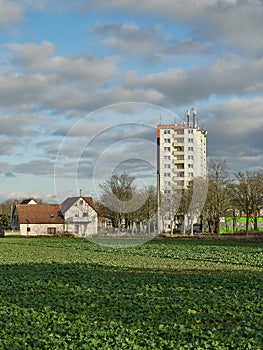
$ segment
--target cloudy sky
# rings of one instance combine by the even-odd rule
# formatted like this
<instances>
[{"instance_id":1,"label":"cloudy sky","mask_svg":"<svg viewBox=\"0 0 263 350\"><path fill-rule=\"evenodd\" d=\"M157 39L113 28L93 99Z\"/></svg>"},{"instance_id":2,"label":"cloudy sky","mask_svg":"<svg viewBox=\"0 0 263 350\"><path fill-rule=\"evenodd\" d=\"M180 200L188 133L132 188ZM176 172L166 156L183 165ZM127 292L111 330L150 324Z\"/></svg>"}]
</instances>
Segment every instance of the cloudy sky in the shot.
<instances>
[{"instance_id":1,"label":"cloudy sky","mask_svg":"<svg viewBox=\"0 0 263 350\"><path fill-rule=\"evenodd\" d=\"M142 184L154 178L155 157L155 127L159 122L168 123L178 122L185 117L185 110L197 106L199 123L208 130L207 149L209 157L223 157L232 171L263 168L263 39L263 0L257 0L93 0L0 0L0 168L1 174L0 201L10 198L21 198L32 196L51 201L75 194L82 188L84 194L96 196L98 191L94 182L101 183L114 171L130 170Z\"/></svg>"}]
</instances>

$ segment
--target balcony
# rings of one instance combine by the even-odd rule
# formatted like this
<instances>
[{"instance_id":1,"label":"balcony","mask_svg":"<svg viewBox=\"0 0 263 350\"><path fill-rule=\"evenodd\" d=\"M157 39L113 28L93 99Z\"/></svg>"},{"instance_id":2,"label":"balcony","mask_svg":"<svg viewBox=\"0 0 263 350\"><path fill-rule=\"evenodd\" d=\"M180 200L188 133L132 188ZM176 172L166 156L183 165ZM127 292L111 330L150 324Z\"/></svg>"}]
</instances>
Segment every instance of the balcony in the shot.
<instances>
[{"instance_id":1,"label":"balcony","mask_svg":"<svg viewBox=\"0 0 263 350\"><path fill-rule=\"evenodd\" d=\"M69 223L76 224L80 224L89 223L95 220L95 218L93 217L84 216L82 217L70 217L66 219L66 222Z\"/></svg>"}]
</instances>

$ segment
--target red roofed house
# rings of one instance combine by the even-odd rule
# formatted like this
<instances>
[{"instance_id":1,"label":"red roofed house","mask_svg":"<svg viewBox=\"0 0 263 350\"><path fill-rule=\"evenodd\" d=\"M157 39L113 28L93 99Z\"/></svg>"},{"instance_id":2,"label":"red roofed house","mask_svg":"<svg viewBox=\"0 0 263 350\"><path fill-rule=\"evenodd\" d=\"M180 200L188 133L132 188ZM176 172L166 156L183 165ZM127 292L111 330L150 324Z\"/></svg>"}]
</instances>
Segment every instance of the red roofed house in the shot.
<instances>
[{"instance_id":1,"label":"red roofed house","mask_svg":"<svg viewBox=\"0 0 263 350\"><path fill-rule=\"evenodd\" d=\"M24 204L17 204L13 212L12 219L12 228L20 229L20 235L37 235L61 233L64 231L64 219L60 213L60 206L53 204L36 204L32 205Z\"/></svg>"},{"instance_id":2,"label":"red roofed house","mask_svg":"<svg viewBox=\"0 0 263 350\"><path fill-rule=\"evenodd\" d=\"M12 228L20 230L20 235L40 235L70 233L83 237L95 235L97 234L98 216L94 206L93 199L90 197L75 197L71 198L67 198L61 205L55 204L35 204L31 205L25 204L18 204L14 209L12 217Z\"/></svg>"}]
</instances>

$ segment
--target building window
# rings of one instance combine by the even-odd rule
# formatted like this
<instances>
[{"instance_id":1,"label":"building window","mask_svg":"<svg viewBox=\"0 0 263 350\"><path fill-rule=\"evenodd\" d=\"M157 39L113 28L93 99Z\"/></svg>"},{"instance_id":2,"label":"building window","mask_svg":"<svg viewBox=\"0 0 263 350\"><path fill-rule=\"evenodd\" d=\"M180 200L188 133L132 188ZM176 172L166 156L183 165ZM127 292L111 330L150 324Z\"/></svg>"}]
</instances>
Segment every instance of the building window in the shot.
<instances>
[{"instance_id":1,"label":"building window","mask_svg":"<svg viewBox=\"0 0 263 350\"><path fill-rule=\"evenodd\" d=\"M188 143L193 143L193 138L188 138Z\"/></svg>"},{"instance_id":2,"label":"building window","mask_svg":"<svg viewBox=\"0 0 263 350\"><path fill-rule=\"evenodd\" d=\"M193 147L188 147L188 151L193 151Z\"/></svg>"},{"instance_id":3,"label":"building window","mask_svg":"<svg viewBox=\"0 0 263 350\"><path fill-rule=\"evenodd\" d=\"M193 130L192 129L188 129L188 134L193 134Z\"/></svg>"},{"instance_id":4,"label":"building window","mask_svg":"<svg viewBox=\"0 0 263 350\"><path fill-rule=\"evenodd\" d=\"M184 169L184 164L177 164L177 169Z\"/></svg>"},{"instance_id":5,"label":"building window","mask_svg":"<svg viewBox=\"0 0 263 350\"><path fill-rule=\"evenodd\" d=\"M193 173L189 172L188 175L189 177L193 177Z\"/></svg>"},{"instance_id":6,"label":"building window","mask_svg":"<svg viewBox=\"0 0 263 350\"><path fill-rule=\"evenodd\" d=\"M164 130L164 134L170 134L170 130Z\"/></svg>"},{"instance_id":7,"label":"building window","mask_svg":"<svg viewBox=\"0 0 263 350\"><path fill-rule=\"evenodd\" d=\"M81 200L83 199L79 200L79 205L83 205L83 200Z\"/></svg>"},{"instance_id":8,"label":"building window","mask_svg":"<svg viewBox=\"0 0 263 350\"><path fill-rule=\"evenodd\" d=\"M164 147L164 151L169 151L170 153L170 147Z\"/></svg>"},{"instance_id":9,"label":"building window","mask_svg":"<svg viewBox=\"0 0 263 350\"><path fill-rule=\"evenodd\" d=\"M48 227L47 230L47 234L56 234L56 228L54 227Z\"/></svg>"},{"instance_id":10,"label":"building window","mask_svg":"<svg viewBox=\"0 0 263 350\"><path fill-rule=\"evenodd\" d=\"M188 164L188 168L193 168L193 164Z\"/></svg>"},{"instance_id":11,"label":"building window","mask_svg":"<svg viewBox=\"0 0 263 350\"><path fill-rule=\"evenodd\" d=\"M194 156L193 155L189 155L188 158L189 160L193 160L194 158Z\"/></svg>"},{"instance_id":12,"label":"building window","mask_svg":"<svg viewBox=\"0 0 263 350\"><path fill-rule=\"evenodd\" d=\"M170 168L170 164L164 164L164 168Z\"/></svg>"},{"instance_id":13,"label":"building window","mask_svg":"<svg viewBox=\"0 0 263 350\"><path fill-rule=\"evenodd\" d=\"M170 139L166 138L164 140L165 143L170 143Z\"/></svg>"},{"instance_id":14,"label":"building window","mask_svg":"<svg viewBox=\"0 0 263 350\"><path fill-rule=\"evenodd\" d=\"M164 177L170 177L170 173L164 173Z\"/></svg>"},{"instance_id":15,"label":"building window","mask_svg":"<svg viewBox=\"0 0 263 350\"><path fill-rule=\"evenodd\" d=\"M79 225L75 225L74 230L77 235L79 232Z\"/></svg>"},{"instance_id":16,"label":"building window","mask_svg":"<svg viewBox=\"0 0 263 350\"><path fill-rule=\"evenodd\" d=\"M171 182L169 181L165 181L165 186L170 186L171 184Z\"/></svg>"},{"instance_id":17,"label":"building window","mask_svg":"<svg viewBox=\"0 0 263 350\"><path fill-rule=\"evenodd\" d=\"M165 157L164 155L164 160L170 160L171 158L171 157L166 155Z\"/></svg>"},{"instance_id":18,"label":"building window","mask_svg":"<svg viewBox=\"0 0 263 350\"><path fill-rule=\"evenodd\" d=\"M170 190L164 190L164 194L170 194Z\"/></svg>"},{"instance_id":19,"label":"building window","mask_svg":"<svg viewBox=\"0 0 263 350\"><path fill-rule=\"evenodd\" d=\"M178 129L177 132L178 135L180 135L184 134L184 129Z\"/></svg>"}]
</instances>

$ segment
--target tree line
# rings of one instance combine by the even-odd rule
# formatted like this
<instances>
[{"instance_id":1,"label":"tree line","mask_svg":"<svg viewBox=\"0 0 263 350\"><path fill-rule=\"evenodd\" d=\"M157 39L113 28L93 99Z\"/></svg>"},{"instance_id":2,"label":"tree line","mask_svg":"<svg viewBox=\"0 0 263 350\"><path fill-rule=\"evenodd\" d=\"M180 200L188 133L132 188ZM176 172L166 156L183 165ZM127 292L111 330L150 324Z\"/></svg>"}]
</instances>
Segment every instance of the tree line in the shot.
<instances>
[{"instance_id":1,"label":"tree line","mask_svg":"<svg viewBox=\"0 0 263 350\"><path fill-rule=\"evenodd\" d=\"M149 233L158 230L157 224L168 215L171 222L171 233L175 228L175 224L179 216L192 215L193 217L197 215L202 227L206 227L209 232L219 234L221 217L232 217L232 231L236 232L238 217L245 217L245 230L248 235L250 221L252 221L254 231L258 230L258 218L263 208L263 171L249 171L239 172L231 175L225 160L219 159L211 159L208 164L208 171L207 180L197 179L189 183L188 187L180 190L174 188L169 194L165 193L158 194L157 186L147 186L139 189L134 185L135 177L125 173L113 176L100 185L101 191L100 198L95 203L99 216L106 218L112 223L112 227L119 230L124 227L132 230L143 230ZM0 226L10 227L10 208L19 201L9 200L0 204Z\"/></svg>"},{"instance_id":2,"label":"tree line","mask_svg":"<svg viewBox=\"0 0 263 350\"><path fill-rule=\"evenodd\" d=\"M225 160L217 159L212 159L209 164L208 171L208 193L207 200L202 213L210 226L214 223L215 232L220 233L220 218L228 215L232 217L233 221L233 231L235 231L237 219L239 217L245 217L245 231L248 235L249 226L249 222L252 221L254 230L258 231L258 217L263 207L263 172L259 170L253 171L240 171L231 176Z\"/></svg>"},{"instance_id":3,"label":"tree line","mask_svg":"<svg viewBox=\"0 0 263 350\"><path fill-rule=\"evenodd\" d=\"M237 228L236 224L238 217L245 217L245 231L248 235L249 225L252 219L254 230L258 230L258 217L263 207L263 175L262 171L253 171L237 172L232 176L228 168L226 160L218 159L210 159L208 166L208 173L207 180L202 179L198 179L189 183L188 187L180 190L175 187L169 194L161 193L159 197L155 186L149 186L142 189L138 190L134 184L135 177L129 175L125 173L118 175L113 175L111 178L101 185L101 196L97 203L97 207L101 215L112 221L114 227L120 228L122 224L130 228L135 226L140 223L145 223L150 232L151 223L157 222L157 211L159 214L159 220L162 220L167 214L171 221L171 231L173 233L178 216L193 215L198 215L201 226L206 227L209 232L220 233L220 222L222 217L232 217L232 231L235 232ZM158 200L159 202L159 213L158 210ZM136 205L141 202L141 206Z\"/></svg>"}]
</instances>

